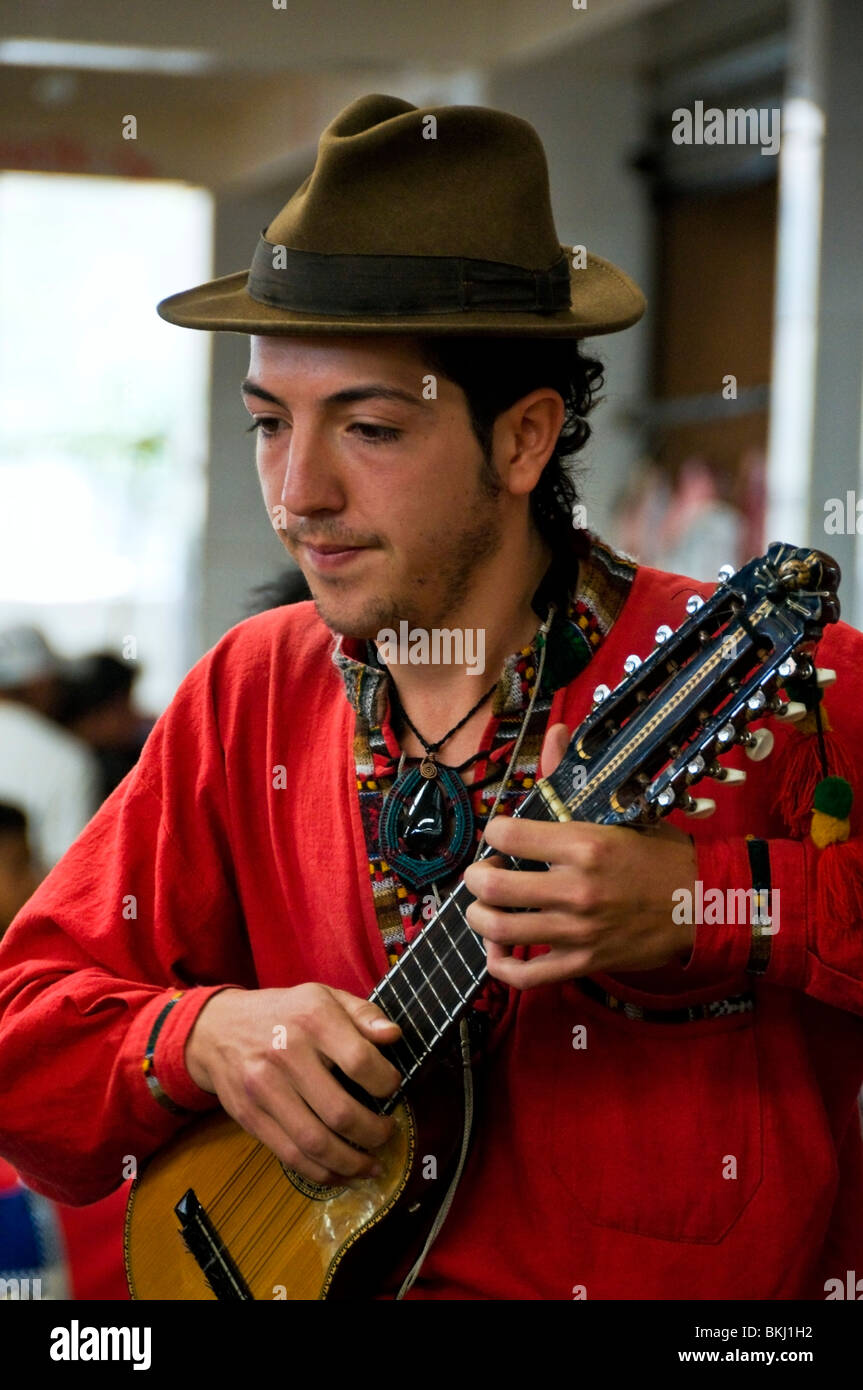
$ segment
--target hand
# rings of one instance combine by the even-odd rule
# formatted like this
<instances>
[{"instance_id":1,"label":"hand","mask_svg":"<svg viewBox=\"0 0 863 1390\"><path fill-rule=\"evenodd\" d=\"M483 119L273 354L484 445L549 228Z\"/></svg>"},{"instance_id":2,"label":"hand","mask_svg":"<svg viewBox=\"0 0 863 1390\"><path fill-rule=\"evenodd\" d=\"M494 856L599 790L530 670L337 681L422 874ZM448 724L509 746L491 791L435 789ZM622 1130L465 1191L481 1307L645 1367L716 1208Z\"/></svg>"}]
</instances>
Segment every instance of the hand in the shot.
<instances>
[{"instance_id":1,"label":"hand","mask_svg":"<svg viewBox=\"0 0 863 1390\"><path fill-rule=\"evenodd\" d=\"M550 864L548 871L515 871L501 867L498 855L468 867L463 879L476 899L465 912L470 926L485 939L489 974L518 989L600 972L651 970L693 946L694 926L672 922L673 891L684 887L694 894L696 858L690 837L667 825L637 832L628 827L602 826L584 822L540 822L500 816L491 819L486 832L487 844L504 854ZM543 749L542 768L546 776L556 769L571 737L563 723L549 729ZM549 950L526 961L512 956L514 946L548 945ZM505 908L536 911L500 911Z\"/></svg>"},{"instance_id":2,"label":"hand","mask_svg":"<svg viewBox=\"0 0 863 1390\"><path fill-rule=\"evenodd\" d=\"M201 1011L186 1041L185 1064L197 1086L217 1094L225 1110L248 1132L265 1144L279 1159L313 1181L326 1184L375 1175L376 1159L345 1141L370 1150L382 1145L393 1133L393 1118L378 1116L349 1095L330 1072L333 1064L370 1094L381 1099L394 1093L403 1078L374 1045L394 1043L402 1031L373 1004L343 991L318 984L304 984L293 988L246 991L228 988L211 997Z\"/></svg>"}]
</instances>

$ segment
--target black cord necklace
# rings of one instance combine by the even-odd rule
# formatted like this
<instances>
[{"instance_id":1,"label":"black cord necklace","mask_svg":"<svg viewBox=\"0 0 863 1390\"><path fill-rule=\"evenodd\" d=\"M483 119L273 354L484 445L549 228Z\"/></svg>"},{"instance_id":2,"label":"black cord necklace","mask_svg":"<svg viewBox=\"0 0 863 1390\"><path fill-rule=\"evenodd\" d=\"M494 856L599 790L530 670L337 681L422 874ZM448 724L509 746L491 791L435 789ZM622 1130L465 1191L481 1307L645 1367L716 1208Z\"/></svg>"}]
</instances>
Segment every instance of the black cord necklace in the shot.
<instances>
[{"instance_id":1,"label":"black cord necklace","mask_svg":"<svg viewBox=\"0 0 863 1390\"><path fill-rule=\"evenodd\" d=\"M500 676L465 716L435 743L429 743L411 722L401 703L395 685L391 683L391 703L425 749L424 756L405 769L406 755L402 753L396 777L384 799L378 825L378 839L381 857L411 888L418 889L446 878L462 867L473 846L475 824L471 800L459 774L491 750L481 750L455 768L437 761L436 754L497 690ZM548 634L556 607L552 602L537 639L540 655L533 691L496 800L490 815L494 814L511 775L541 687ZM471 789L500 778L497 769L480 784L474 783Z\"/></svg>"},{"instance_id":2,"label":"black cord necklace","mask_svg":"<svg viewBox=\"0 0 863 1390\"><path fill-rule=\"evenodd\" d=\"M462 719L439 740L430 743L416 728L403 708L394 684L391 688L393 705L426 751L418 764L403 771L402 766L384 802L379 825L379 840L382 857L414 888L420 888L456 870L463 863L474 837L474 817L467 789L458 774L481 756L479 752L455 768L437 761L436 755L447 741L454 736L496 691L499 677Z\"/></svg>"},{"instance_id":3,"label":"black cord necklace","mask_svg":"<svg viewBox=\"0 0 863 1390\"><path fill-rule=\"evenodd\" d=\"M402 704L396 686L392 687L393 701L397 710L407 725L425 749L426 756L420 762L420 773L424 778L432 779L437 777L439 764L435 762L435 755L450 738L465 725L468 721L494 693L499 682L499 677L461 720L436 742L432 743L428 742L411 721ZM475 755L456 767L451 767L451 771L460 772L466 769L479 755Z\"/></svg>"}]
</instances>

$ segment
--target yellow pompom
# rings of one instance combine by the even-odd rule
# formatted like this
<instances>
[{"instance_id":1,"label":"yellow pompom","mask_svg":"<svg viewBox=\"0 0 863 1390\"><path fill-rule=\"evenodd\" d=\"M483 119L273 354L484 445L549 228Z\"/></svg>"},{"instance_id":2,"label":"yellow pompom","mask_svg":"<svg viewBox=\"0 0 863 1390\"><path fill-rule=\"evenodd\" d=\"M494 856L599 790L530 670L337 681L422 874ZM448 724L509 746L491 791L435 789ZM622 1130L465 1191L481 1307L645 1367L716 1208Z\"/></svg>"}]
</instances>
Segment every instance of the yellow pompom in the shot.
<instances>
[{"instance_id":1,"label":"yellow pompom","mask_svg":"<svg viewBox=\"0 0 863 1390\"><path fill-rule=\"evenodd\" d=\"M823 849L834 843L843 843L848 840L850 833L850 823L848 819L839 819L815 809L812 814L812 820L810 834L812 840L819 849Z\"/></svg>"}]
</instances>

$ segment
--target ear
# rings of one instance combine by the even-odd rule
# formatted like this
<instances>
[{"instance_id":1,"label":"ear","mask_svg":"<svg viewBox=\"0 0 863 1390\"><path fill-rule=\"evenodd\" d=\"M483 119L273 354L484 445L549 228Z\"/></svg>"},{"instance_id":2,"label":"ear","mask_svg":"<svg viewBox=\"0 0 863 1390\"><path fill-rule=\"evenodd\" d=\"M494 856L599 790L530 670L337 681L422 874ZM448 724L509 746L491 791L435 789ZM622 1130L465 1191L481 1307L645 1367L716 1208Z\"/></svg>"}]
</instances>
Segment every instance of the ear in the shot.
<instances>
[{"instance_id":1,"label":"ear","mask_svg":"<svg viewBox=\"0 0 863 1390\"><path fill-rule=\"evenodd\" d=\"M554 449L564 422L565 409L563 400L559 393L550 388L538 388L509 407L495 422L493 443L499 474L512 495L528 494L534 489Z\"/></svg>"}]
</instances>

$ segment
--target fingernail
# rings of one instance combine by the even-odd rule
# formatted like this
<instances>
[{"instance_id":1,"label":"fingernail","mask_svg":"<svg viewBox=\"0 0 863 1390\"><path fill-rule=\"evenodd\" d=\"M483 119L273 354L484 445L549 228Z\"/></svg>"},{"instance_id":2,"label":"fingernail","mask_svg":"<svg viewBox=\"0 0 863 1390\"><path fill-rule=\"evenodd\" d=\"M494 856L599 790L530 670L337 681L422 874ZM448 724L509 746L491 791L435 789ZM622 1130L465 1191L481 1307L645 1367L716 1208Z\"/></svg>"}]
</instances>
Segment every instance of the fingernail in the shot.
<instances>
[{"instance_id":1,"label":"fingernail","mask_svg":"<svg viewBox=\"0 0 863 1390\"><path fill-rule=\"evenodd\" d=\"M370 1025L373 1029L380 1030L392 1026L390 1020L384 1019L373 1019Z\"/></svg>"},{"instance_id":2,"label":"fingernail","mask_svg":"<svg viewBox=\"0 0 863 1390\"><path fill-rule=\"evenodd\" d=\"M375 1178L383 1176L384 1172L383 1166L379 1162L374 1164L372 1168L369 1171L369 1176Z\"/></svg>"}]
</instances>

